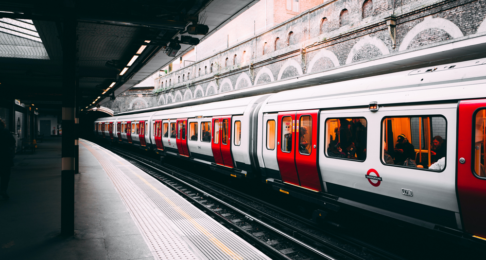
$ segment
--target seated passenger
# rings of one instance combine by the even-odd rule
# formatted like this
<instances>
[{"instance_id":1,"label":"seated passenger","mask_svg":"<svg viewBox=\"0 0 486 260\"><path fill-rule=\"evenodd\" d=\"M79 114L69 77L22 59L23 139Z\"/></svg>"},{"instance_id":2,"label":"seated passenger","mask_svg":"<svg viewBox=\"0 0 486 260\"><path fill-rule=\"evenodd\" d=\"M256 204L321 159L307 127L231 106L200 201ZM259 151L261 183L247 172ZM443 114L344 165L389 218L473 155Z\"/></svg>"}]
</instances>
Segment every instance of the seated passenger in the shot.
<instances>
[{"instance_id":1,"label":"seated passenger","mask_svg":"<svg viewBox=\"0 0 486 260\"><path fill-rule=\"evenodd\" d=\"M429 168L431 170L440 171L444 169L445 167L445 162L446 164L445 157L443 157L441 158L436 162L432 164Z\"/></svg>"},{"instance_id":2,"label":"seated passenger","mask_svg":"<svg viewBox=\"0 0 486 260\"><path fill-rule=\"evenodd\" d=\"M329 156L332 157L343 158L347 158L348 156L343 151L340 143L329 143L330 149L328 149Z\"/></svg>"},{"instance_id":3,"label":"seated passenger","mask_svg":"<svg viewBox=\"0 0 486 260\"><path fill-rule=\"evenodd\" d=\"M196 141L197 141L197 134L195 134L191 136L191 140Z\"/></svg>"},{"instance_id":4,"label":"seated passenger","mask_svg":"<svg viewBox=\"0 0 486 260\"><path fill-rule=\"evenodd\" d=\"M304 127L300 127L300 135L299 148L299 152L302 154L310 154L311 152L311 147L307 140L308 139L307 132L308 134L307 127L303 126Z\"/></svg>"},{"instance_id":5,"label":"seated passenger","mask_svg":"<svg viewBox=\"0 0 486 260\"><path fill-rule=\"evenodd\" d=\"M166 131L164 135L164 137L166 137L167 139L168 135L168 131Z\"/></svg>"},{"instance_id":6,"label":"seated passenger","mask_svg":"<svg viewBox=\"0 0 486 260\"><path fill-rule=\"evenodd\" d=\"M446 146L445 142L442 138L441 136L435 136L433 139L433 141L431 151L431 163L436 162L440 159L446 156Z\"/></svg>"},{"instance_id":7,"label":"seated passenger","mask_svg":"<svg viewBox=\"0 0 486 260\"><path fill-rule=\"evenodd\" d=\"M211 133L210 135L209 131L203 131L203 133L202 140L206 142L210 142L211 140Z\"/></svg>"},{"instance_id":8,"label":"seated passenger","mask_svg":"<svg viewBox=\"0 0 486 260\"><path fill-rule=\"evenodd\" d=\"M415 160L415 151L414 147L408 140L404 134L402 134L397 137L397 143L395 146L395 163L396 165L400 165L411 166L416 167Z\"/></svg>"}]
</instances>

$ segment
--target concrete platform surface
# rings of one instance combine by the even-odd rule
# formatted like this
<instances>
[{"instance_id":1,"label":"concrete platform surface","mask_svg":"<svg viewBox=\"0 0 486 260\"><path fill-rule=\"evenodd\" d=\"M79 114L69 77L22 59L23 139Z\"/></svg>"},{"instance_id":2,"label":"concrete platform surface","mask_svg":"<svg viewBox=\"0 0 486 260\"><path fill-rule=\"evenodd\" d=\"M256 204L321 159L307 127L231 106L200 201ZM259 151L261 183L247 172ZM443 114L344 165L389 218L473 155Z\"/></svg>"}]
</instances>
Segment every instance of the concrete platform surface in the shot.
<instances>
[{"instance_id":1,"label":"concrete platform surface","mask_svg":"<svg viewBox=\"0 0 486 260\"><path fill-rule=\"evenodd\" d=\"M17 155L9 189L10 200L0 200L0 259L134 259L269 259L265 255L212 219L166 186L120 157L97 145L85 140L80 140L80 174L76 174L75 195L75 237L60 237L61 167L61 138L47 138L39 147L35 154Z\"/></svg>"}]
</instances>

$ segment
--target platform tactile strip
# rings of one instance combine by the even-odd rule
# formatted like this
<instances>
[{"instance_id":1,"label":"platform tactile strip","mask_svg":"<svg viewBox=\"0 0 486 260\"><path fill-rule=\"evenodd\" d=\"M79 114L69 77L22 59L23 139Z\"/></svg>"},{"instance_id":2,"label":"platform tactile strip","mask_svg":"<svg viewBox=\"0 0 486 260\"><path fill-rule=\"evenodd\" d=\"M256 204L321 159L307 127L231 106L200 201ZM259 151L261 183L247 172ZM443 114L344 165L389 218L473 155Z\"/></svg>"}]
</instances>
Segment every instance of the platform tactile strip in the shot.
<instances>
[{"instance_id":1,"label":"platform tactile strip","mask_svg":"<svg viewBox=\"0 0 486 260\"><path fill-rule=\"evenodd\" d=\"M158 259L270 259L245 241L205 214L174 191L120 157L90 142L83 140L83 145L93 153L112 180L152 251Z\"/></svg>"}]
</instances>

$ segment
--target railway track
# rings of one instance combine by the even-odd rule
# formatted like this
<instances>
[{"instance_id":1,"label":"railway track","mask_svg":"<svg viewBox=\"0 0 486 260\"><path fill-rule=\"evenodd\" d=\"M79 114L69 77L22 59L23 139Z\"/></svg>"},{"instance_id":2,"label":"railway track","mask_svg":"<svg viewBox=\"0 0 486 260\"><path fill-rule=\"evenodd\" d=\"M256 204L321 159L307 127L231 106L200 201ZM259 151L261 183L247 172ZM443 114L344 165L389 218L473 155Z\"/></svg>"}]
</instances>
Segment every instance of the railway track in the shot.
<instances>
[{"instance_id":1,"label":"railway track","mask_svg":"<svg viewBox=\"0 0 486 260\"><path fill-rule=\"evenodd\" d=\"M99 144L105 148L123 157L180 194L208 214L270 256L275 259L402 259L395 255L348 236L333 232L317 226L314 222L262 200L186 170L171 166L162 165L156 160L131 151L123 150L111 145Z\"/></svg>"}]
</instances>

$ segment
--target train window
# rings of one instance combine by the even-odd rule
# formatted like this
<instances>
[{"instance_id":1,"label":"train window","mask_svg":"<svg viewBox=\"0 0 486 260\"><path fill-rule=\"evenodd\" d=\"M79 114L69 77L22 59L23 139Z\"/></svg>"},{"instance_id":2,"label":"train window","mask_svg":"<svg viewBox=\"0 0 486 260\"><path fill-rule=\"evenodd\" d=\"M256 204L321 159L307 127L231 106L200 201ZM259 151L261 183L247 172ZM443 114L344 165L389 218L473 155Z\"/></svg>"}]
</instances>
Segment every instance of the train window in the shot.
<instances>
[{"instance_id":1,"label":"train window","mask_svg":"<svg viewBox=\"0 0 486 260\"><path fill-rule=\"evenodd\" d=\"M211 122L201 122L201 141L206 142L210 142L211 140Z\"/></svg>"},{"instance_id":2,"label":"train window","mask_svg":"<svg viewBox=\"0 0 486 260\"><path fill-rule=\"evenodd\" d=\"M214 144L218 144L219 142L219 137L220 125L219 120L215 120L214 123L214 138L213 140Z\"/></svg>"},{"instance_id":3,"label":"train window","mask_svg":"<svg viewBox=\"0 0 486 260\"><path fill-rule=\"evenodd\" d=\"M311 116L307 115L305 115L300 117L299 122L299 153L305 155L309 155L311 154L312 142L312 120Z\"/></svg>"},{"instance_id":4,"label":"train window","mask_svg":"<svg viewBox=\"0 0 486 260\"><path fill-rule=\"evenodd\" d=\"M170 123L171 129L170 139L171 138L176 138L176 123Z\"/></svg>"},{"instance_id":5,"label":"train window","mask_svg":"<svg viewBox=\"0 0 486 260\"><path fill-rule=\"evenodd\" d=\"M164 132L163 137L166 137L167 139L168 135L168 123L164 123L163 126L163 134Z\"/></svg>"},{"instance_id":6,"label":"train window","mask_svg":"<svg viewBox=\"0 0 486 260\"><path fill-rule=\"evenodd\" d=\"M475 121L475 131L474 135L475 137L474 142L475 140L474 147L474 161L473 165L475 174L480 177L486 177L485 165L486 159L486 153L485 149L486 145L486 109L482 109L476 112Z\"/></svg>"},{"instance_id":7,"label":"train window","mask_svg":"<svg viewBox=\"0 0 486 260\"><path fill-rule=\"evenodd\" d=\"M241 144L241 121L235 121L234 128L235 128L234 132L235 134L234 139L234 143L237 147L238 146Z\"/></svg>"},{"instance_id":8,"label":"train window","mask_svg":"<svg viewBox=\"0 0 486 260\"><path fill-rule=\"evenodd\" d=\"M409 117L388 117L383 119L382 128L381 159L383 163L387 165L402 166L417 169L427 169L435 171L441 171L445 169L446 149L446 129L447 123L445 118L441 116L413 116Z\"/></svg>"},{"instance_id":9,"label":"train window","mask_svg":"<svg viewBox=\"0 0 486 260\"><path fill-rule=\"evenodd\" d=\"M267 149L270 150L274 150L275 148L275 120L268 120L267 123L267 133L266 137L267 141Z\"/></svg>"},{"instance_id":10,"label":"train window","mask_svg":"<svg viewBox=\"0 0 486 260\"><path fill-rule=\"evenodd\" d=\"M153 125L153 135L157 137L158 135L158 124L156 121Z\"/></svg>"},{"instance_id":11,"label":"train window","mask_svg":"<svg viewBox=\"0 0 486 260\"><path fill-rule=\"evenodd\" d=\"M182 121L181 137L182 140L185 140L186 138L186 121Z\"/></svg>"},{"instance_id":12,"label":"train window","mask_svg":"<svg viewBox=\"0 0 486 260\"><path fill-rule=\"evenodd\" d=\"M228 144L229 137L228 128L229 128L228 125L228 119L224 119L222 123L222 142L224 145Z\"/></svg>"},{"instance_id":13,"label":"train window","mask_svg":"<svg viewBox=\"0 0 486 260\"><path fill-rule=\"evenodd\" d=\"M292 118L290 117L283 117L282 120L282 144L281 148L282 152L291 152L292 148L292 139L293 129Z\"/></svg>"},{"instance_id":14,"label":"train window","mask_svg":"<svg viewBox=\"0 0 486 260\"><path fill-rule=\"evenodd\" d=\"M160 122L155 123L157 124L157 133L156 133L158 137L161 137L162 135L162 122L158 121Z\"/></svg>"},{"instance_id":15,"label":"train window","mask_svg":"<svg viewBox=\"0 0 486 260\"><path fill-rule=\"evenodd\" d=\"M190 140L193 141L197 141L198 139L198 122L190 122L190 128L189 132Z\"/></svg>"},{"instance_id":16,"label":"train window","mask_svg":"<svg viewBox=\"0 0 486 260\"><path fill-rule=\"evenodd\" d=\"M144 135L145 133L145 127L144 123L140 123L140 127L139 134Z\"/></svg>"},{"instance_id":17,"label":"train window","mask_svg":"<svg viewBox=\"0 0 486 260\"><path fill-rule=\"evenodd\" d=\"M179 122L177 126L178 127L177 130L177 139L180 139L181 137L182 122Z\"/></svg>"},{"instance_id":18,"label":"train window","mask_svg":"<svg viewBox=\"0 0 486 260\"><path fill-rule=\"evenodd\" d=\"M327 157L336 158L349 159L363 161L366 159L367 138L367 119L360 117L354 117L352 118L331 118L326 120L326 128L325 153Z\"/></svg>"}]
</instances>

